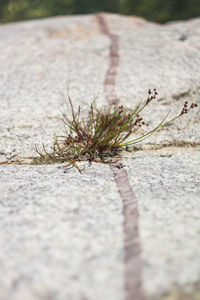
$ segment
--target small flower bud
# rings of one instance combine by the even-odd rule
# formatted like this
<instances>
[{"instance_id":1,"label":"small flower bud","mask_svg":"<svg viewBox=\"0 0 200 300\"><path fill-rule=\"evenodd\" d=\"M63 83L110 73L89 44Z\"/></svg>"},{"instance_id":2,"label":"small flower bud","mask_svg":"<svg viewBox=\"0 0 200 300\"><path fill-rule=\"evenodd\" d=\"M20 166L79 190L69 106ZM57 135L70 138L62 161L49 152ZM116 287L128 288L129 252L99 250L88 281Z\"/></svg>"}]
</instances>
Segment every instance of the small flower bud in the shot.
<instances>
[{"instance_id":1,"label":"small flower bud","mask_svg":"<svg viewBox=\"0 0 200 300\"><path fill-rule=\"evenodd\" d=\"M190 107L192 110L194 107L194 103L192 103Z\"/></svg>"}]
</instances>

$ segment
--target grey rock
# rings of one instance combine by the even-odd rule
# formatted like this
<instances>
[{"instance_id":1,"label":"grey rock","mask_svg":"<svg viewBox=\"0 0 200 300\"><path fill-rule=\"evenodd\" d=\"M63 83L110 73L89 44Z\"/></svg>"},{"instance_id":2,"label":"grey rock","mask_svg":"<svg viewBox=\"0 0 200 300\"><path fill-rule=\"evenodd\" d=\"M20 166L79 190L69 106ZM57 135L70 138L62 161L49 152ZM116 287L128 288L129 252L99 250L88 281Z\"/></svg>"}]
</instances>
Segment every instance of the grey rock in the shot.
<instances>
[{"instance_id":1,"label":"grey rock","mask_svg":"<svg viewBox=\"0 0 200 300\"><path fill-rule=\"evenodd\" d=\"M138 151L135 156L131 155L126 157L126 168L128 172L131 185L135 193L138 200L140 215L140 236L142 247L144 285L148 293L152 295L152 299L158 293L162 291L167 293L171 287L178 285L184 287L188 285L199 281L200 269L200 259L198 247L200 240L200 221L199 217L200 207L200 149L195 150L175 149L171 148L146 153Z\"/></svg>"},{"instance_id":2,"label":"grey rock","mask_svg":"<svg viewBox=\"0 0 200 300\"><path fill-rule=\"evenodd\" d=\"M0 281L0 300L94 300L121 300L128 299L124 277L126 265L125 261L123 203L114 180L113 174L108 165L94 164L90 167L84 162L85 170L82 175L75 169L68 170L62 165L14 165L14 161L30 163L32 157L36 156L34 145L45 144L48 150L53 143L53 135L62 131L61 119L63 113L68 113L66 85L70 81L70 94L76 109L80 104L84 114L94 97L98 96L97 105L107 104L104 93L104 80L109 65L110 39L101 32L95 15L62 17L0 25L0 105L0 161L5 163L0 168L0 269L2 275ZM139 213L139 236L141 252L142 285L146 299L158 300L199 300L200 264L199 253L200 231L199 213L200 209L200 157L199 150L200 136L199 111L193 111L173 124L158 132L130 152L124 152L121 168L127 171L129 182L137 198ZM157 88L159 92L158 105L151 104L144 114L152 127L164 117L170 108L172 116L181 110L185 100L199 102L200 90L200 54L199 50L200 38L200 19L170 23L163 25L154 24L139 18L105 14L104 16L112 34L118 35L120 63L117 70L116 83L116 93L121 103L128 107L132 107L140 100L145 99L148 88Z\"/></svg>"},{"instance_id":3,"label":"grey rock","mask_svg":"<svg viewBox=\"0 0 200 300\"><path fill-rule=\"evenodd\" d=\"M103 299L126 299L124 292L124 269L123 226L122 203L114 182L113 174L107 165L94 164L90 167L86 166L84 173L80 175L74 168L65 173L63 165L35 166L19 166L15 165L1 166L0 234L0 263L3 276L0 282L0 298L5 300L46 299L52 294L52 299ZM200 204L200 177L199 171L200 155L198 150L169 148L150 152L139 151L132 154L124 154L123 167L128 171L129 181L138 199L140 218L140 237L142 260L142 276L143 288L149 299L164 299L162 295L170 294L177 285L182 294L182 288L190 291L190 295L197 293L195 285L199 280L200 268L199 250L200 234L199 230L200 226L199 216ZM179 299L173 291L174 299Z\"/></svg>"},{"instance_id":4,"label":"grey rock","mask_svg":"<svg viewBox=\"0 0 200 300\"><path fill-rule=\"evenodd\" d=\"M81 104L83 111L87 111L87 105L97 96L99 105L105 103L103 83L109 62L109 50L110 42L107 36L101 33L95 15L84 16L59 17L1 25L0 30L0 67L0 101L1 105L0 116L1 134L0 138L1 160L17 157L26 157L35 156L34 145L39 145L43 142L48 148L52 145L54 134L58 134L62 129L61 121L62 113L68 113L66 91L66 83L70 81L70 93L75 107ZM119 44L120 64L117 71L116 84L116 92L122 104L132 107L140 100L145 99L149 88L157 88L159 92L159 105L151 104L143 115L152 127L167 114L170 106L171 116L176 115L181 109L185 100L199 102L200 90L199 84L200 80L200 54L199 50L200 36L200 19L171 23L164 25L153 24L137 17L124 17L116 15L105 15L111 31L119 36ZM194 111L156 134L142 144L183 143L200 144L199 127L199 114ZM183 41L179 41L183 35L188 37Z\"/></svg>"},{"instance_id":5,"label":"grey rock","mask_svg":"<svg viewBox=\"0 0 200 300\"><path fill-rule=\"evenodd\" d=\"M64 300L69 299L109 299L124 299L123 282L123 249L122 226L123 218L121 213L122 204L115 185L113 183L113 176L107 165L94 165L86 170L82 176L74 168L69 173L64 173L65 168L59 165L41 166L1 166L0 231L0 267L2 276L0 282L0 298L5 300L50 299Z\"/></svg>"}]
</instances>

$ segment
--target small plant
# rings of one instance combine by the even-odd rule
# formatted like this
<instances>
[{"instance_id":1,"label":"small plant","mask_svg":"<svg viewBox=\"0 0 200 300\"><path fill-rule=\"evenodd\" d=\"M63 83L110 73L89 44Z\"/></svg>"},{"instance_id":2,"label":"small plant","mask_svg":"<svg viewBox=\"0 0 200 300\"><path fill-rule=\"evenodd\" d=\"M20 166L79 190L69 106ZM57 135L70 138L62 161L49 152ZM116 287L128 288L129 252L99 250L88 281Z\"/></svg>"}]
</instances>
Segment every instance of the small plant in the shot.
<instances>
[{"instance_id":1,"label":"small plant","mask_svg":"<svg viewBox=\"0 0 200 300\"><path fill-rule=\"evenodd\" d=\"M65 131L64 135L56 137L54 143L51 153L47 152L43 144L43 153L37 147L35 148L44 161L59 162L67 162L67 167L74 166L81 172L81 171L76 162L79 161L86 160L90 162L108 162L107 158L116 155L118 151L131 145L141 142L156 131L179 118L197 106L197 103L192 103L189 107L187 100L185 103L180 113L173 118L167 121L168 113L165 117L156 127L137 137L130 139L132 135L136 133L138 129L144 126L148 127L149 125L143 119L140 114L147 105L154 100L155 100L158 94L155 88L153 91L149 89L147 99L142 103L140 102L132 111L125 109L122 105L118 107L112 105L108 107L102 107L99 110L93 102L90 106L89 113L87 118L83 118L82 119L80 105L77 112L75 112L71 99L68 92L68 98L71 110L71 119L65 116L63 120Z\"/></svg>"}]
</instances>

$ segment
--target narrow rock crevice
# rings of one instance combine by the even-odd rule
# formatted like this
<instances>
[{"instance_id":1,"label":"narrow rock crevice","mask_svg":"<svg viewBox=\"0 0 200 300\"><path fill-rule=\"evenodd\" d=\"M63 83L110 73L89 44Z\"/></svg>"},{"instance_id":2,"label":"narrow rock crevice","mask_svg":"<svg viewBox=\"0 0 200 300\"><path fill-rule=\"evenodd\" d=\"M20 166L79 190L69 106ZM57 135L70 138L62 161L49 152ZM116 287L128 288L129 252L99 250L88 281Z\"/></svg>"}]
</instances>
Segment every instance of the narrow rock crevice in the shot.
<instances>
[{"instance_id":1,"label":"narrow rock crevice","mask_svg":"<svg viewBox=\"0 0 200 300\"><path fill-rule=\"evenodd\" d=\"M122 150L122 154L121 157L125 159L124 154L127 152L134 154L134 152L141 151L149 152L155 150L170 149L172 148L177 150L180 149L185 148L186 150L197 149L200 147L200 143L181 141L178 141L174 142L170 142L158 145L154 145L148 144L150 145L138 146L130 147L125 150ZM50 161L48 162L44 162L41 157L17 157L9 159L0 162L0 166L3 165L11 165L9 164L16 165L43 165L54 164Z\"/></svg>"}]
</instances>

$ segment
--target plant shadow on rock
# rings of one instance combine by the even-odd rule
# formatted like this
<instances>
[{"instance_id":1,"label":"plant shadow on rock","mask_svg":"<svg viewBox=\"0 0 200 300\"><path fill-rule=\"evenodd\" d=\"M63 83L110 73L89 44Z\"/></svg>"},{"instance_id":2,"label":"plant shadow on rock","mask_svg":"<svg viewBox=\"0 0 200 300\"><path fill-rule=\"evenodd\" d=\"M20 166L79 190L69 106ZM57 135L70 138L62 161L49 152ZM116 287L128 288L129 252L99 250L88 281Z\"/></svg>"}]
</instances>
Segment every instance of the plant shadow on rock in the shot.
<instances>
[{"instance_id":1,"label":"plant shadow on rock","mask_svg":"<svg viewBox=\"0 0 200 300\"><path fill-rule=\"evenodd\" d=\"M117 157L120 151L127 150L128 146L133 145L142 141L159 129L171 123L185 114L198 105L192 102L189 106L187 100L185 103L180 113L168 121L167 119L169 112L167 114L157 126L150 130L137 136L132 139L131 137L141 131L139 129L150 126L145 122L141 116L143 109L153 101L155 101L158 94L156 89L148 91L147 99L143 102L138 103L133 110L129 110L121 106L112 105L99 108L98 109L94 101L90 106L89 112L86 118L82 117L80 105L76 113L75 111L68 91L68 99L71 111L71 119L64 115L63 120L65 129L63 135L55 137L54 143L50 152L47 151L43 144L43 150L41 150L35 145L35 149L39 155L43 163L52 163L58 162L62 163L67 162L66 167L71 167L75 166L80 172L82 171L77 164L78 161L84 161L102 163L110 163L113 161L113 157Z\"/></svg>"}]
</instances>

